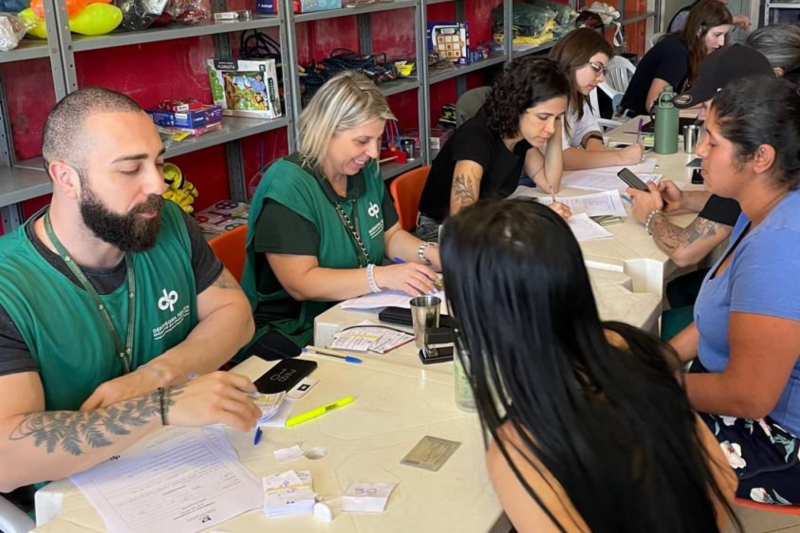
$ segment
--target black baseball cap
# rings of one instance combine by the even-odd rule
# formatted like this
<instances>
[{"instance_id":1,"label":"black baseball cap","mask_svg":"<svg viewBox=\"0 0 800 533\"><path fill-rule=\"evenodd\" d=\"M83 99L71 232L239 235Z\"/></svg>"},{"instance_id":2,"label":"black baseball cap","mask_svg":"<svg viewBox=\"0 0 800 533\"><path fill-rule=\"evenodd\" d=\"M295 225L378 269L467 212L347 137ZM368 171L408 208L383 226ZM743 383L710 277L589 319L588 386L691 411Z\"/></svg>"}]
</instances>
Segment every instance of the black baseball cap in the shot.
<instances>
[{"instance_id":1,"label":"black baseball cap","mask_svg":"<svg viewBox=\"0 0 800 533\"><path fill-rule=\"evenodd\" d=\"M739 44L734 44L711 53L701 62L696 82L686 91L677 95L673 101L674 106L680 109L692 107L714 98L717 92L733 81L744 77L762 75L775 75L771 65L765 56L755 49Z\"/></svg>"}]
</instances>

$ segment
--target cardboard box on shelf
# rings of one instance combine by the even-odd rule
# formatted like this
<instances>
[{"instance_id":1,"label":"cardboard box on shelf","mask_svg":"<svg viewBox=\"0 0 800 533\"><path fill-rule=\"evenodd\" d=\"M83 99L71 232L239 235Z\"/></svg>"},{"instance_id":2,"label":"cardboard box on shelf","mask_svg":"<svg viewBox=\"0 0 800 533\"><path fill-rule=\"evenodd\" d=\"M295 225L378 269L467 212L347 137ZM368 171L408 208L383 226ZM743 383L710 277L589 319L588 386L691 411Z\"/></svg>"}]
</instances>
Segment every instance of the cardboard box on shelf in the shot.
<instances>
[{"instance_id":1,"label":"cardboard box on shelf","mask_svg":"<svg viewBox=\"0 0 800 533\"><path fill-rule=\"evenodd\" d=\"M282 116L275 59L238 60L220 59L208 59L207 64L212 96L216 105L222 107L224 115L272 119Z\"/></svg>"}]
</instances>

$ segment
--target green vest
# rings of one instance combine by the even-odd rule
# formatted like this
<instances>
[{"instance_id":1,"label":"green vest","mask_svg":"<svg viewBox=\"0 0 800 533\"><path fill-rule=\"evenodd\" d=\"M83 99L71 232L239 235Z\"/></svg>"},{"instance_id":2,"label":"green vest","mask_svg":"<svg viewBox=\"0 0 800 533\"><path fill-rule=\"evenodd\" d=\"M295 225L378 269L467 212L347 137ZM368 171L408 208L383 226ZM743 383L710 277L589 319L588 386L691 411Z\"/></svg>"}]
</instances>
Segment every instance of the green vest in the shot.
<instances>
[{"instance_id":1,"label":"green vest","mask_svg":"<svg viewBox=\"0 0 800 533\"><path fill-rule=\"evenodd\" d=\"M313 224L321 238L318 261L321 268L350 269L359 268L360 249L340 218L334 205L336 196L332 188L322 175L301 167L296 153L274 163L265 174L258 186L250 208L247 238L247 253L242 284L254 310L259 302L270 301L289 297L284 289L270 294L258 293L254 243L256 223L267 200L273 200L292 210ZM376 161L371 160L359 174L348 178L348 199L339 199L344 212L356 226L369 255L370 263L381 264L384 257L384 224L381 209L385 187ZM302 348L312 342L314 318L332 306L336 302L303 301L298 316L275 321L256 332L256 339L268 331L274 329Z\"/></svg>"},{"instance_id":2,"label":"green vest","mask_svg":"<svg viewBox=\"0 0 800 533\"><path fill-rule=\"evenodd\" d=\"M36 249L25 233L25 228L40 216L36 215L16 231L0 239L0 302L16 326L38 366L45 393L46 410L77 410L100 384L123 375L122 363L117 356L114 341L90 295L50 264ZM133 370L185 340L197 322L197 298L190 239L179 208L171 202L166 202L162 214L162 226L154 248L145 252L132 254L136 282L135 327L132 361ZM127 282L112 293L101 297L123 342L125 338L129 312Z\"/></svg>"}]
</instances>

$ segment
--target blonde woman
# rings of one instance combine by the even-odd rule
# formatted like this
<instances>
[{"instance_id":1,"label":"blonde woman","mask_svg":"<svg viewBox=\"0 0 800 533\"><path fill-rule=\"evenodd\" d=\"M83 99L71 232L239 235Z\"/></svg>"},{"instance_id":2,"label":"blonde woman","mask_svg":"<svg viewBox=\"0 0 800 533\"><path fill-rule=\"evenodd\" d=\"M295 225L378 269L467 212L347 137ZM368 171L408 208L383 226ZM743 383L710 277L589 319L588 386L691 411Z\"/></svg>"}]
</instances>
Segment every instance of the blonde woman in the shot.
<instances>
[{"instance_id":1,"label":"blonde woman","mask_svg":"<svg viewBox=\"0 0 800 533\"><path fill-rule=\"evenodd\" d=\"M270 167L258 187L251 206L247 239L247 262L242 283L253 307L257 330L255 340L248 352L268 360L296 356L312 339L314 318L339 301L382 290L400 290L415 295L433 291L436 275L432 268L440 269L439 251L435 244L423 242L402 229L379 170L377 161L385 120L395 119L383 95L375 85L363 76L352 72L345 72L334 77L321 88L301 114L299 122L299 152L281 159ZM401 259L404 263L382 266L385 257Z\"/></svg>"}]
</instances>

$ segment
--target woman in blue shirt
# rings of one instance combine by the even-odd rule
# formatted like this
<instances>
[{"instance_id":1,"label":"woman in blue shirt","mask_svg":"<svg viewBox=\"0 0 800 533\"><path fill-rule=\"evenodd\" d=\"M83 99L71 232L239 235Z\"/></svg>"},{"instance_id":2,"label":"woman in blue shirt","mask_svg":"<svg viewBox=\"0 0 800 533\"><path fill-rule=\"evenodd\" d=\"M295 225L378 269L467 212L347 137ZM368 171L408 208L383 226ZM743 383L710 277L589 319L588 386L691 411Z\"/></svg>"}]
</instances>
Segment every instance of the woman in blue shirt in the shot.
<instances>
[{"instance_id":1,"label":"woman in blue shirt","mask_svg":"<svg viewBox=\"0 0 800 533\"><path fill-rule=\"evenodd\" d=\"M695 322L670 341L684 362L694 359L685 383L690 402L714 433L739 479L738 496L768 503L800 504L800 465L798 459L800 428L800 225L800 192L796 190L800 179L800 97L791 83L769 75L733 81L714 100L706 124L707 132L697 149L708 191L739 202L743 212L734 229L728 250L706 277L695 306Z\"/></svg>"}]
</instances>

